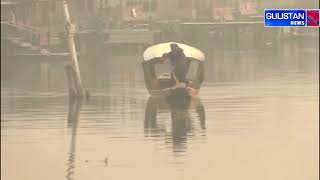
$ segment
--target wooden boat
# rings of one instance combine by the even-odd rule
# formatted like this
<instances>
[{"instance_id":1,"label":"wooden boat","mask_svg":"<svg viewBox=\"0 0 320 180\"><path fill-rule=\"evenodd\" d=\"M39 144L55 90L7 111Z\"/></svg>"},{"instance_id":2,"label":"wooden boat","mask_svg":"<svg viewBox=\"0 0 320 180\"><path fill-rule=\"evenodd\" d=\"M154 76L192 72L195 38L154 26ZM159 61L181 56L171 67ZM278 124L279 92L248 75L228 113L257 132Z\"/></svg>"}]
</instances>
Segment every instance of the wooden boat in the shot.
<instances>
[{"instance_id":1,"label":"wooden boat","mask_svg":"<svg viewBox=\"0 0 320 180\"><path fill-rule=\"evenodd\" d=\"M150 95L154 97L168 97L174 95L178 95L177 96L185 94L189 96L196 96L200 89L202 83L204 79L204 67L205 57L203 53L198 49L184 44L173 42L159 44L149 47L144 51L143 56L143 60L142 64L143 68L146 87ZM172 71L173 68L170 63L170 59L166 59L162 58L163 54L171 52L170 44L176 43L183 51L188 61L188 70L186 76L187 81L188 80L188 84L181 82L179 82Z\"/></svg>"}]
</instances>

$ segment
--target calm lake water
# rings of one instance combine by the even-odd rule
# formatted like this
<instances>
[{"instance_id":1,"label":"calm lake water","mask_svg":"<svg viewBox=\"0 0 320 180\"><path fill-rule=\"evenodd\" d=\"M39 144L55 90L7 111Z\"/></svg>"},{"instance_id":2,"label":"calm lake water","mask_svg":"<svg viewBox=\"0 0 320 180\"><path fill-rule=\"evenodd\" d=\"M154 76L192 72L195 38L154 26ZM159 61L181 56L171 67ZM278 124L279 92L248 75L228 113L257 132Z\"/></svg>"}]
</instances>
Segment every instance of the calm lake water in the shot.
<instances>
[{"instance_id":1,"label":"calm lake water","mask_svg":"<svg viewBox=\"0 0 320 180\"><path fill-rule=\"evenodd\" d=\"M307 47L290 44L278 50L266 48L262 50L218 50L207 46L201 47L207 56L205 80L195 107L185 111L178 112L168 109L165 104L149 98L144 84L140 53L126 53L110 54L106 56L92 55L79 59L84 83L91 93L91 99L82 103L77 102L69 103L67 95L64 62L17 60L1 60L1 179L6 180L100 180L104 179L115 180L135 179L140 180L214 180L318 180L319 87L319 54L318 45Z\"/></svg>"}]
</instances>

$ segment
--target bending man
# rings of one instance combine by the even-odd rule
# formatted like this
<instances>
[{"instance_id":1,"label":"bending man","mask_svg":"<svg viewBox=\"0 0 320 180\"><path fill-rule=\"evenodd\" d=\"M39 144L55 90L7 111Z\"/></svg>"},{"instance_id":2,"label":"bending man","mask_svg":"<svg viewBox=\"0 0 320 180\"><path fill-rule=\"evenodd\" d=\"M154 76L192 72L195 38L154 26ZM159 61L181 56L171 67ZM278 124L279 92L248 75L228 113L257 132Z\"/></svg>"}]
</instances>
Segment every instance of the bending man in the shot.
<instances>
[{"instance_id":1,"label":"bending man","mask_svg":"<svg viewBox=\"0 0 320 180\"><path fill-rule=\"evenodd\" d=\"M171 52L163 54L163 57L168 57L170 58L171 64L174 68L173 67L173 72L179 81L182 82L188 83L188 80L186 79L186 75L188 71L188 66L185 54L184 55L183 49L179 48L177 44L173 43L171 45L170 43Z\"/></svg>"}]
</instances>

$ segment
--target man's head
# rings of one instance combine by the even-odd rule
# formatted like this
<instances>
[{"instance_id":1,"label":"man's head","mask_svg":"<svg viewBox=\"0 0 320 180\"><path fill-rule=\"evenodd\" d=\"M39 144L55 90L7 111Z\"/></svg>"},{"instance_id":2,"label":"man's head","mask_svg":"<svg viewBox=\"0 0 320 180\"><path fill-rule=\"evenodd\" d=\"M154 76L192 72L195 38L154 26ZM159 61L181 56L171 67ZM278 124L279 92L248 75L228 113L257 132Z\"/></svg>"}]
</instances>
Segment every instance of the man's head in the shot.
<instances>
[{"instance_id":1,"label":"man's head","mask_svg":"<svg viewBox=\"0 0 320 180\"><path fill-rule=\"evenodd\" d=\"M171 43L173 44L170 44L171 51L178 51L179 49L178 45L175 43Z\"/></svg>"}]
</instances>

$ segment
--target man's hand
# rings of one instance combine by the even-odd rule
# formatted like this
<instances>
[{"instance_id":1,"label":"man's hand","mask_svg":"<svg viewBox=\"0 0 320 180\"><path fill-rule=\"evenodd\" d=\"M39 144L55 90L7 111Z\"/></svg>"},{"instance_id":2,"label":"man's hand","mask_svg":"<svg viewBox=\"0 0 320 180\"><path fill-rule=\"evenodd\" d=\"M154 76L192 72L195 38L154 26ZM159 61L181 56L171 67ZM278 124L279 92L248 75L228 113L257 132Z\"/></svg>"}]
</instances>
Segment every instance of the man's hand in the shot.
<instances>
[{"instance_id":1,"label":"man's hand","mask_svg":"<svg viewBox=\"0 0 320 180\"><path fill-rule=\"evenodd\" d=\"M164 58L168 58L169 54L170 53L165 53L161 56Z\"/></svg>"}]
</instances>

